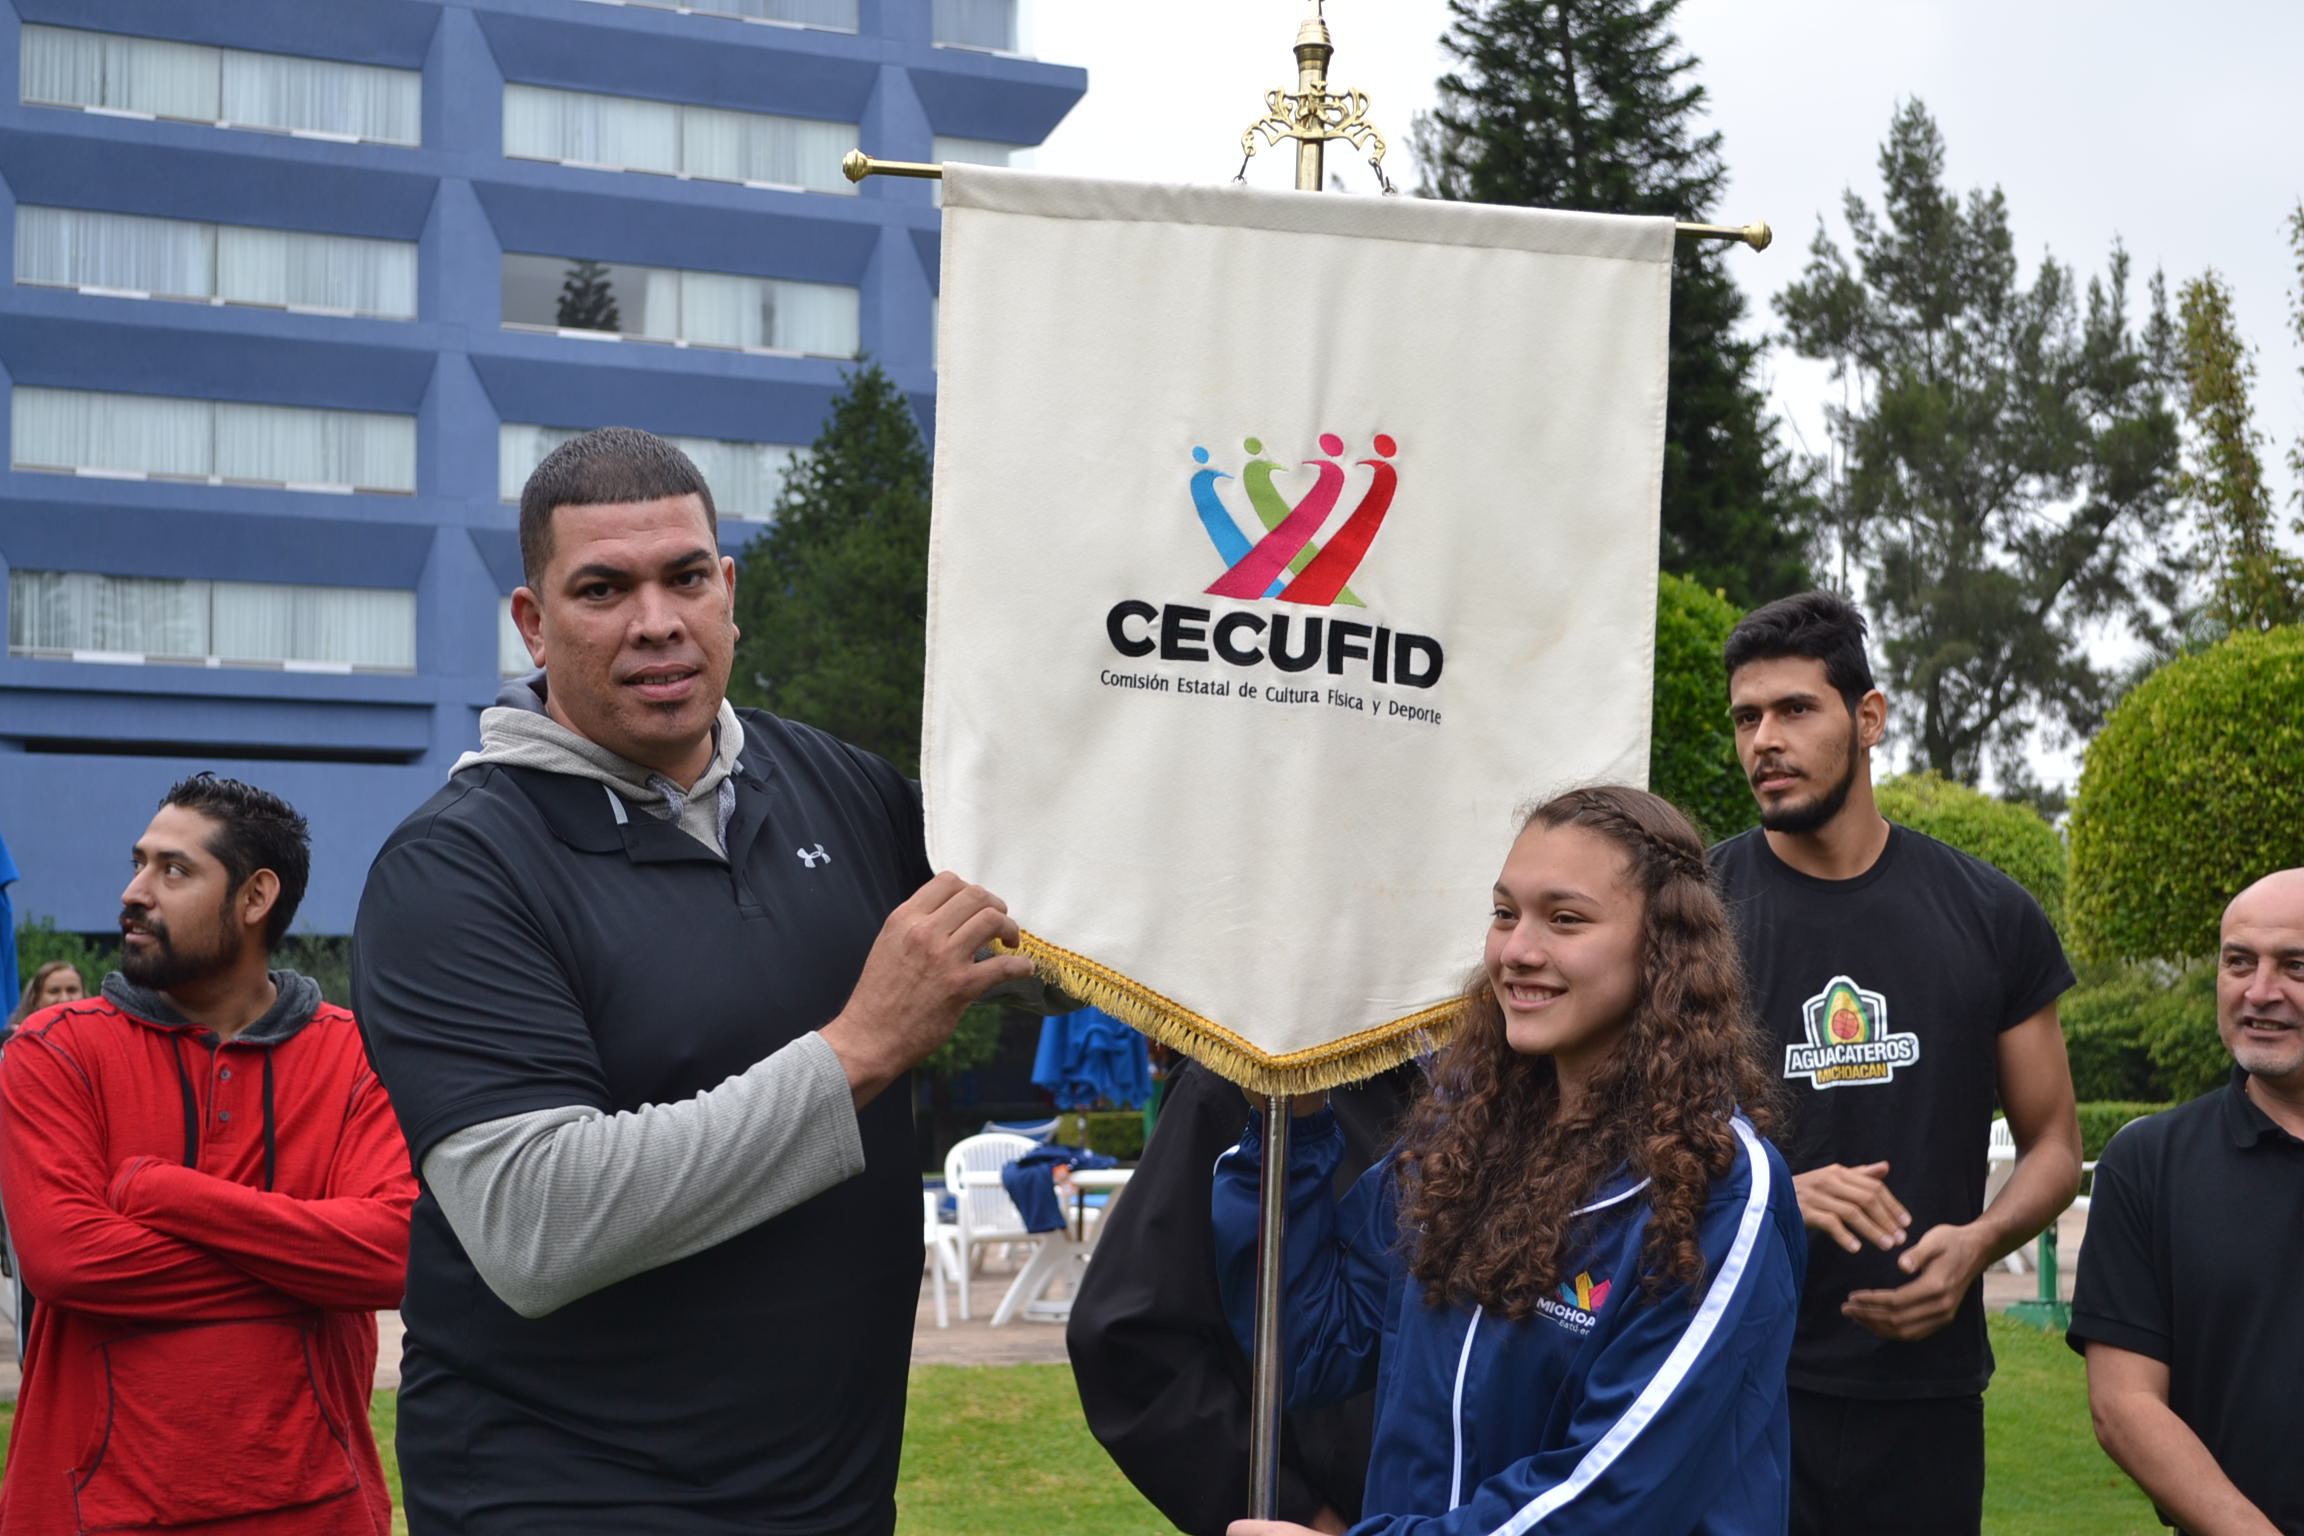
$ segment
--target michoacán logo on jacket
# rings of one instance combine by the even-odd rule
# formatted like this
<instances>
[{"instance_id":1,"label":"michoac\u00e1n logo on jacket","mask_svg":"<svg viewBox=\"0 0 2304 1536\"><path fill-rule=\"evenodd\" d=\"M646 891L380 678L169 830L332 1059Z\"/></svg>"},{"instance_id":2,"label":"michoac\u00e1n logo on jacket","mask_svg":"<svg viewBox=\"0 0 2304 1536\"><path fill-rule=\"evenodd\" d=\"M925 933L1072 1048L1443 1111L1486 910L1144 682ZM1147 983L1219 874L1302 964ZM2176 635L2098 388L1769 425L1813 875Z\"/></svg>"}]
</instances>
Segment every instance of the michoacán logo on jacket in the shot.
<instances>
[{"instance_id":1,"label":"michoac\u00e1n logo on jacket","mask_svg":"<svg viewBox=\"0 0 2304 1536\"><path fill-rule=\"evenodd\" d=\"M1256 435L1242 439L1246 458L1237 475L1215 466L1205 444L1192 447L1188 503L1222 567L1201 595L1249 603L1291 605L1278 612L1126 598L1108 610L1106 629L1113 649L1123 656L1175 662L1211 662L1297 674L1322 667L1328 675L1417 688L1434 686L1445 664L1437 639L1347 617L1335 611L1368 606L1350 585L1391 512L1400 481L1397 440L1380 431L1370 437L1371 455L1351 466L1368 472L1357 501L1330 532L1353 476L1343 437L1328 431L1317 438L1320 455L1301 462L1315 477L1292 505L1274 479L1287 468ZM1224 482L1233 482L1250 515L1244 518L1226 497Z\"/></svg>"},{"instance_id":2,"label":"michoac\u00e1n logo on jacket","mask_svg":"<svg viewBox=\"0 0 2304 1536\"><path fill-rule=\"evenodd\" d=\"M1896 1069L1916 1064L1922 1052L1917 1034L1889 1032L1887 1002L1881 994L1859 987L1849 976L1839 975L1802 1005L1806 1041L1787 1044L1783 1075L1787 1080L1805 1076L1816 1089L1890 1082Z\"/></svg>"},{"instance_id":3,"label":"michoac\u00e1n logo on jacket","mask_svg":"<svg viewBox=\"0 0 2304 1536\"><path fill-rule=\"evenodd\" d=\"M1587 1271L1579 1273L1573 1280L1563 1280L1558 1288L1558 1297L1542 1296L1537 1299L1537 1310L1554 1322L1578 1334L1588 1334L1596 1324L1598 1312L1605 1303L1612 1288L1612 1281L1604 1278L1597 1281Z\"/></svg>"}]
</instances>

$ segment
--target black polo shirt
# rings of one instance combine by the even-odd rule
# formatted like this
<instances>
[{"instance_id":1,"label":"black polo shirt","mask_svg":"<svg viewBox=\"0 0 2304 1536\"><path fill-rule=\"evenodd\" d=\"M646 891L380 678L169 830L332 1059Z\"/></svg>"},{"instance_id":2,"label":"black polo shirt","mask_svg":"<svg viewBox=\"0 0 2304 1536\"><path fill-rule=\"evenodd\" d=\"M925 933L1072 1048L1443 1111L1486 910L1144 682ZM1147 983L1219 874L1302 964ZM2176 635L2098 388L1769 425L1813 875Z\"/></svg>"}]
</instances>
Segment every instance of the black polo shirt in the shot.
<instances>
[{"instance_id":1,"label":"black polo shirt","mask_svg":"<svg viewBox=\"0 0 2304 1536\"><path fill-rule=\"evenodd\" d=\"M2304 1270L2304 1144L2274 1123L2242 1090L2246 1075L2237 1069L2225 1088L2123 1128L2106 1147L2096 1171L2086 1237L2081 1253L2068 1341L2077 1351L2093 1340L2162 1361L2170 1368L2170 1407L2197 1434L2227 1476L2284 1532L2304 1532L2304 1463L2294 1416L2304 1372L2304 1329L2296 1326L2294 1290Z\"/></svg>"},{"instance_id":2,"label":"black polo shirt","mask_svg":"<svg viewBox=\"0 0 2304 1536\"><path fill-rule=\"evenodd\" d=\"M746 711L726 863L673 824L636 812L619 822L608 790L597 781L491 764L460 773L397 830L374 864L358 916L354 986L360 1021L417 1163L449 1133L520 1112L573 1104L614 1112L696 1096L833 1018L845 1002L887 913L928 879L917 794L887 763L804 726ZM637 1275L533 1321L511 1311L481 1281L428 1189L413 1214L398 1445L414 1532L884 1533L890 1531L919 1261L917 1181L907 1085L899 1081L859 1115L867 1170L780 1216L702 1253Z\"/></svg>"}]
</instances>

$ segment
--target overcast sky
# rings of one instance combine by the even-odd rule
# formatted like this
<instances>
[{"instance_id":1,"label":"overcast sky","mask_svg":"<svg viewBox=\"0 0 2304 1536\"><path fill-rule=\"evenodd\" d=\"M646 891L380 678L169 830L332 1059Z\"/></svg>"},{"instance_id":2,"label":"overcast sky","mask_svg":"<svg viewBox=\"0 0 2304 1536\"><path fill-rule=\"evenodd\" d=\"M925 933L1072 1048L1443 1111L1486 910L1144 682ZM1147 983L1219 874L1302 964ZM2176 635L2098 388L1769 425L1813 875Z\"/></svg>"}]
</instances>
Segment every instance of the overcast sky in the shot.
<instances>
[{"instance_id":1,"label":"overcast sky","mask_svg":"<svg viewBox=\"0 0 2304 1536\"><path fill-rule=\"evenodd\" d=\"M1898 101L1916 95L1928 105L1946 139L1951 187L2000 186L2027 275L2044 248L2085 277L2102 271L2114 238L2126 243L2140 281L2158 266L2172 285L2213 266L2234 285L2242 331L2257 349L2256 420L2269 439L2266 467L2283 498L2297 485L2283 460L2304 431L2304 356L2288 324L2296 276L2282 221L2304 196L2304 95L2294 82L2304 46L2301 0L2207 0L2175 10L2158 0L1686 0L1676 22L1706 90L1732 181L1717 214L1726 222L1770 221L1779 237L1770 251L1729 253L1760 327L1778 324L1766 299L1800 274L1820 215L1846 245L1839 211L1846 188L1878 205L1877 149ZM1270 88L1293 85L1292 43L1306 0L1025 0L1026 45L1041 58L1086 67L1090 93L1028 163L1041 170L1169 181L1229 181L1240 162L1239 138ZM1409 120L1433 104L1448 14L1443 0L1328 0L1333 86L1365 90L1391 148L1386 164L1396 184L1414 186ZM1777 405L1808 449L1822 450L1821 401L1832 387L1823 368L1777 350L1768 364ZM1259 150L1248 175L1258 187L1292 186L1293 156L1286 145ZM1349 147L1331 146L1329 166L1357 194L1375 184Z\"/></svg>"}]
</instances>

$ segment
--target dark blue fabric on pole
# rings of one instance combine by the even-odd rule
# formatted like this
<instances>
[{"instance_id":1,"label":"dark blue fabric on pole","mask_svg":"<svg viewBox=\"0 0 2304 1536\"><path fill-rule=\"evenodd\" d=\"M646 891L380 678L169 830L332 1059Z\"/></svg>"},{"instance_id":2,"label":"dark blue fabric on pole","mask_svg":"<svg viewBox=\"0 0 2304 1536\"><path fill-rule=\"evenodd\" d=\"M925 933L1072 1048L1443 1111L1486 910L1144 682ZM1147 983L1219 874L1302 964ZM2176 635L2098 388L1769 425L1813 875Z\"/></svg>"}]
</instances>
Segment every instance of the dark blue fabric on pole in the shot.
<instances>
[{"instance_id":1,"label":"dark blue fabric on pole","mask_svg":"<svg viewBox=\"0 0 2304 1536\"><path fill-rule=\"evenodd\" d=\"M1115 1109L1139 1108L1151 1095L1151 1079L1147 1043L1143 1036L1119 1020L1093 1007L1045 1019L1031 1080L1051 1094L1058 1109L1091 1109L1101 1102Z\"/></svg>"},{"instance_id":2,"label":"dark blue fabric on pole","mask_svg":"<svg viewBox=\"0 0 2304 1536\"><path fill-rule=\"evenodd\" d=\"M1117 1166L1114 1157L1077 1147L1054 1145L1032 1149L1001 1168L1002 1185L1017 1208L1028 1232L1058 1231L1066 1224L1062 1205L1053 1183L1053 1168L1105 1169Z\"/></svg>"},{"instance_id":3,"label":"dark blue fabric on pole","mask_svg":"<svg viewBox=\"0 0 2304 1536\"><path fill-rule=\"evenodd\" d=\"M13 1000L18 996L22 984L18 972L18 957L15 934L15 925L9 888L20 876L7 847L4 835L0 835L0 996Z\"/></svg>"}]
</instances>

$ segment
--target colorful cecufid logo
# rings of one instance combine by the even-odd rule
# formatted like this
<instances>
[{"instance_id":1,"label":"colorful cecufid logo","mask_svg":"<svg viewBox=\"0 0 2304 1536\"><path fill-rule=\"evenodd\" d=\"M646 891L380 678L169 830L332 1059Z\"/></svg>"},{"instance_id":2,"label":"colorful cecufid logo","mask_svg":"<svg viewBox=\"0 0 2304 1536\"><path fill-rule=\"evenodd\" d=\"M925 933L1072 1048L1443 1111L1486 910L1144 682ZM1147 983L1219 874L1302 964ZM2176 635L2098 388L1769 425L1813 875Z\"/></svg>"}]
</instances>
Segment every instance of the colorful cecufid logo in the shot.
<instances>
[{"instance_id":1,"label":"colorful cecufid logo","mask_svg":"<svg viewBox=\"0 0 2304 1536\"><path fill-rule=\"evenodd\" d=\"M1783 1075L1788 1079L1805 1077L1815 1089L1892 1082L1896 1069L1916 1064L1921 1053L1918 1035L1893 1033L1888 1028L1888 1003L1882 994L1861 987L1847 975L1838 975L1803 1004L1804 1039L1787 1044Z\"/></svg>"},{"instance_id":2,"label":"colorful cecufid logo","mask_svg":"<svg viewBox=\"0 0 2304 1536\"><path fill-rule=\"evenodd\" d=\"M1314 541L1341 499L1349 472L1336 459L1345 452L1345 442L1335 433L1323 433L1317 441L1325 457L1304 461L1317 478L1292 507L1272 481L1283 464L1265 456L1262 440L1249 436L1242 445L1251 457L1237 477L1263 533L1252 541L1219 493L1218 483L1235 477L1210 465L1208 448L1196 445L1191 456L1202 467L1191 476L1191 498L1202 524L1228 570L1204 590L1210 595L1245 599L1268 598L1295 604L1364 606L1347 585L1385 520L1397 486L1396 441L1388 434L1376 433L1372 444L1376 457L1356 461L1373 475L1358 504L1324 546Z\"/></svg>"},{"instance_id":3,"label":"colorful cecufid logo","mask_svg":"<svg viewBox=\"0 0 2304 1536\"><path fill-rule=\"evenodd\" d=\"M1586 1312L1595 1313L1604 1305L1612 1287L1612 1281L1605 1279L1595 1282L1588 1272L1582 1272L1571 1282L1563 1281L1559 1288L1561 1299L1568 1304Z\"/></svg>"}]
</instances>

